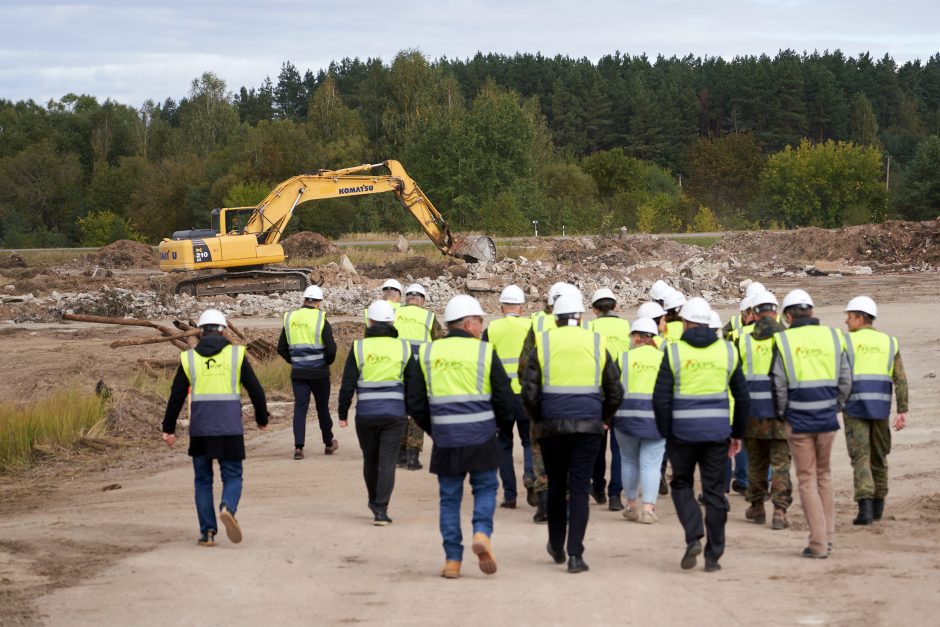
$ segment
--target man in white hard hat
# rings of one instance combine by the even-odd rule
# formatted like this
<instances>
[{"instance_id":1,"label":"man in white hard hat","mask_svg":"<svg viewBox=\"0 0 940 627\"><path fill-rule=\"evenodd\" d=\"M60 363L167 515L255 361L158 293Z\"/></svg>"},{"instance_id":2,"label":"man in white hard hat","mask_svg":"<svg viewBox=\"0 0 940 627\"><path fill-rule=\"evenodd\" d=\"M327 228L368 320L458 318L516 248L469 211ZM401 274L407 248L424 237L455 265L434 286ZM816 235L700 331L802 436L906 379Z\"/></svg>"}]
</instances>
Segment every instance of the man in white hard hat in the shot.
<instances>
[{"instance_id":1,"label":"man in white hard hat","mask_svg":"<svg viewBox=\"0 0 940 627\"><path fill-rule=\"evenodd\" d=\"M891 447L891 435L889 425L892 387L896 398L895 430L902 430L907 423L908 401L908 386L897 338L875 330L873 324L878 315L877 305L869 296L859 296L850 300L846 308L847 317L845 322L849 332L846 339L846 347L853 378L852 391L843 409L846 442L853 469L854 497L858 505L858 515L852 522L857 525L869 525L882 518L888 487L888 470L887 457Z\"/></svg>"},{"instance_id":2,"label":"man in white hard hat","mask_svg":"<svg viewBox=\"0 0 940 627\"><path fill-rule=\"evenodd\" d=\"M532 326L531 319L522 315L526 297L519 286L509 285L502 290L499 300L502 318L491 321L482 336L482 341L490 343L509 377L514 395L514 416L516 427L523 450L524 473L523 483L527 491L527 500L530 506L537 506L537 497L535 487L537 482L532 452L530 422L524 411L520 397L521 387L517 372L519 359L524 341ZM499 436L502 452L499 473L503 488L503 500L500 504L501 508L515 509L517 501L517 485L513 457L513 440L511 430L507 436L501 430Z\"/></svg>"},{"instance_id":3,"label":"man in white hard hat","mask_svg":"<svg viewBox=\"0 0 940 627\"><path fill-rule=\"evenodd\" d=\"M380 287L381 299L389 303L393 310L397 310L401 305L402 294L404 290L401 283L395 279L387 279ZM369 322L368 317L368 309L363 310L364 317L367 327Z\"/></svg>"},{"instance_id":4,"label":"man in white hard hat","mask_svg":"<svg viewBox=\"0 0 940 627\"><path fill-rule=\"evenodd\" d=\"M491 543L498 485L497 472L502 454L496 429L506 432L511 429L514 415L513 395L508 376L490 344L481 341L484 312L476 299L467 295L456 295L447 304L444 317L449 331L446 337L422 346L418 355L422 376L408 382L407 399L409 410L417 423L431 437L433 444L429 471L437 475L440 495L440 526L446 561L441 576L453 579L459 577L463 553L460 512L465 480L468 474L473 493L473 530L472 551L478 557L480 570L486 574L494 574L497 567Z\"/></svg>"},{"instance_id":5,"label":"man in white hard hat","mask_svg":"<svg viewBox=\"0 0 940 627\"><path fill-rule=\"evenodd\" d=\"M398 332L398 337L409 342L415 356L423 344L442 337L443 333L436 321L435 314L424 307L428 294L421 284L414 283L405 288L405 304L396 309L394 325ZM398 457L398 467L413 471L419 470L423 467L420 461L420 454L423 450L424 433L415 423L413 419L409 419L405 434L403 434Z\"/></svg>"},{"instance_id":6,"label":"man in white hard hat","mask_svg":"<svg viewBox=\"0 0 940 627\"><path fill-rule=\"evenodd\" d=\"M651 301L652 301L662 306L666 296L676 290L672 287L662 280L657 280L651 285L649 292Z\"/></svg>"},{"instance_id":7,"label":"man in white hard hat","mask_svg":"<svg viewBox=\"0 0 940 627\"><path fill-rule=\"evenodd\" d=\"M338 441L333 436L332 428L333 424L329 411L330 383L330 365L335 361L336 347L330 324L321 308L324 297L323 289L313 284L304 291L302 308L285 313L277 348L278 354L291 365L291 381L294 400L293 422L294 448L294 460L303 460L307 417L311 394L314 400L325 453L331 456L338 448Z\"/></svg>"},{"instance_id":8,"label":"man in white hard hat","mask_svg":"<svg viewBox=\"0 0 940 627\"><path fill-rule=\"evenodd\" d=\"M591 306L596 318L589 324L591 330L602 335L605 339L609 353L616 359L630 347L630 323L617 315L617 303L615 295L609 288L601 288L592 293ZM611 455L610 470L611 474L610 483L606 482L607 461L606 456L608 435L605 431L602 444L596 460L592 478L592 496L599 505L607 502L609 511L622 511L624 507L621 496L623 492L620 449L616 438L611 434L609 438Z\"/></svg>"},{"instance_id":9,"label":"man in white hard hat","mask_svg":"<svg viewBox=\"0 0 940 627\"><path fill-rule=\"evenodd\" d=\"M374 301L368 308L370 325L364 339L356 340L348 354L338 398L339 425L344 429L348 423L348 415L354 393L356 397L356 432L363 455L363 472L368 494L368 505L374 516L374 526L385 526L392 522L388 514L388 507L394 485L397 453L407 422L405 391L407 380L421 376L409 342L400 338L394 325L395 313L387 301Z\"/></svg>"},{"instance_id":10,"label":"man in white hard hat","mask_svg":"<svg viewBox=\"0 0 940 627\"><path fill-rule=\"evenodd\" d=\"M746 428L749 401L736 350L731 343L718 338L715 330L709 328L711 308L703 298L693 297L683 305L680 312L684 328L681 338L667 346L653 394L653 406L659 432L668 439L668 450L673 473L670 485L676 512L685 532L686 549L680 563L682 569L692 569L702 551L701 538L707 534L707 542L704 551L706 573L720 570L719 561L725 550L725 527L729 506L723 489L728 458L737 453ZM693 493L695 466L699 467L705 510L704 528L701 510Z\"/></svg>"},{"instance_id":11,"label":"man in white hard hat","mask_svg":"<svg viewBox=\"0 0 940 627\"><path fill-rule=\"evenodd\" d=\"M844 347L845 338L836 330L819 324L819 320L813 316L814 303L810 295L801 289L794 289L785 296L782 305L788 328L775 334L771 373L777 415L785 418L789 447L796 471L801 504L810 531L809 544L801 553L806 558L826 559L831 551L835 532L834 507L830 462L832 445L839 427L837 414L844 405L851 391L851 371Z\"/></svg>"},{"instance_id":12,"label":"man in white hard hat","mask_svg":"<svg viewBox=\"0 0 940 627\"><path fill-rule=\"evenodd\" d=\"M535 347L528 357L523 375L523 402L538 437L548 476L548 522L549 530L548 553L557 564L564 563L567 553L569 574L589 570L583 556L583 540L588 522L590 479L604 433L620 404L623 394L617 366L607 351L604 338L580 325L584 307L580 291L569 290L558 297L553 306L556 327L536 335Z\"/></svg>"},{"instance_id":13,"label":"man in white hard hat","mask_svg":"<svg viewBox=\"0 0 940 627\"><path fill-rule=\"evenodd\" d=\"M657 326L659 333L653 337L653 341L656 347L661 349L665 341L666 323L665 318L666 312L659 302L646 302L637 309L637 318L649 318L653 320ZM660 472L659 495L663 496L668 495L669 491L668 483L666 479L667 474L668 452L665 448L662 457ZM668 442L665 447L668 448Z\"/></svg>"},{"instance_id":14,"label":"man in white hard hat","mask_svg":"<svg viewBox=\"0 0 940 627\"><path fill-rule=\"evenodd\" d=\"M748 318L754 319L750 309L749 299L755 295L767 291L762 283L755 281L747 281L747 285L745 289L745 293L740 303L740 313L730 318L728 323L724 326L723 331L726 338L736 341L739 336L741 329L749 324Z\"/></svg>"},{"instance_id":15,"label":"man in white hard hat","mask_svg":"<svg viewBox=\"0 0 940 627\"><path fill-rule=\"evenodd\" d=\"M241 406L241 387L247 391L255 413L255 420L260 430L266 430L269 418L264 392L245 355L245 346L233 346L222 334L229 324L221 311L210 309L203 312L197 323L201 333L196 348L180 353L180 363L173 381L162 426L162 438L171 448L175 442L176 423L187 396L191 394L188 455L193 459L196 510L200 527L199 546L214 546L218 528L213 499L213 460L218 460L223 487L219 511L219 517L231 542L238 543L242 538L242 532L235 518L241 496L243 463L245 456Z\"/></svg>"},{"instance_id":16,"label":"man in white hard hat","mask_svg":"<svg viewBox=\"0 0 940 627\"><path fill-rule=\"evenodd\" d=\"M788 528L787 512L792 502L792 490L790 472L791 463L785 421L778 416L773 400L770 373L773 351L773 336L785 329L778 321L778 300L772 293L767 291L751 296L751 307L757 322L742 328L737 345L749 391L750 403L749 420L743 446L747 452L748 479L745 498L750 505L745 514L746 519L761 525L766 523L765 499L769 496L773 504L772 531ZM768 488L768 471L770 475L770 484Z\"/></svg>"},{"instance_id":17,"label":"man in white hard hat","mask_svg":"<svg viewBox=\"0 0 940 627\"><path fill-rule=\"evenodd\" d=\"M666 325L665 338L667 342L678 342L684 331L683 320L680 313L681 309L687 301L686 297L680 292L674 290L667 294L664 300L663 307L666 312L665 317Z\"/></svg>"}]
</instances>

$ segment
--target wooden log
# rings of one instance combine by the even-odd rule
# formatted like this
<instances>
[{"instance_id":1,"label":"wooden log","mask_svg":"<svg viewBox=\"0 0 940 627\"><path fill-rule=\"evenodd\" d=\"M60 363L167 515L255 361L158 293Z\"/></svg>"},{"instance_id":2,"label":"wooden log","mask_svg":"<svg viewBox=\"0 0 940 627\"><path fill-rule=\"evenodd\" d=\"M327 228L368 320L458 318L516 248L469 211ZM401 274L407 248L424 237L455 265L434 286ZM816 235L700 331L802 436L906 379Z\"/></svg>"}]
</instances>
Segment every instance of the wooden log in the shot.
<instances>
[{"instance_id":1,"label":"wooden log","mask_svg":"<svg viewBox=\"0 0 940 627\"><path fill-rule=\"evenodd\" d=\"M230 319L228 322L228 328L239 338L244 341L247 341L247 339L243 333L233 324Z\"/></svg>"},{"instance_id":2,"label":"wooden log","mask_svg":"<svg viewBox=\"0 0 940 627\"><path fill-rule=\"evenodd\" d=\"M123 318L64 313L62 318L66 320L104 324L109 324L129 326L137 326L153 328L159 331L165 336L173 336L177 334L176 330L170 328L150 321L131 318ZM190 348L181 342L186 350Z\"/></svg>"},{"instance_id":3,"label":"wooden log","mask_svg":"<svg viewBox=\"0 0 940 627\"><path fill-rule=\"evenodd\" d=\"M199 334L200 330L192 330L172 336L150 338L132 339L117 340L109 344L111 348L154 344L169 341L175 341L195 336Z\"/></svg>"}]
</instances>

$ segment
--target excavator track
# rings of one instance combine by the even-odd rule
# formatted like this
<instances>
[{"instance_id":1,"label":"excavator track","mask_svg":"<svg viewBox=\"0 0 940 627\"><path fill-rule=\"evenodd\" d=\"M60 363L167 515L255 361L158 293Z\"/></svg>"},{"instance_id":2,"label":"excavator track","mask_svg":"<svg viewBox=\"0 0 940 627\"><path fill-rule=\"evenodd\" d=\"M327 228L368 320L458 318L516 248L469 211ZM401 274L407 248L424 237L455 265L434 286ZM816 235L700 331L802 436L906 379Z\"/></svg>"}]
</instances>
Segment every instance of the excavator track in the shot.
<instances>
[{"instance_id":1,"label":"excavator track","mask_svg":"<svg viewBox=\"0 0 940 627\"><path fill-rule=\"evenodd\" d=\"M290 270L276 269L259 269L244 271L228 271L181 281L176 286L175 294L204 297L223 295L234 296L241 294L268 294L277 292L302 291L311 285L308 269L299 268Z\"/></svg>"}]
</instances>

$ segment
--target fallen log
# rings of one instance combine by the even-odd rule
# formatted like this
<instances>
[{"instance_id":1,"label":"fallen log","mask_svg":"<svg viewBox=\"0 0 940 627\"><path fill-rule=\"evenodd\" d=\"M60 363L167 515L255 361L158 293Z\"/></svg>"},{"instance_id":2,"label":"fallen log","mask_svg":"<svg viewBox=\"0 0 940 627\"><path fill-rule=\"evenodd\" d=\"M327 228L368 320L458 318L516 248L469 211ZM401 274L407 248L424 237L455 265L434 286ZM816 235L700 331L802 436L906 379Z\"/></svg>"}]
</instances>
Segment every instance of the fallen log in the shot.
<instances>
[{"instance_id":1,"label":"fallen log","mask_svg":"<svg viewBox=\"0 0 940 627\"><path fill-rule=\"evenodd\" d=\"M112 324L117 325L147 327L155 329L160 332L163 336L172 337L177 334L176 330L170 328L150 321L131 318L123 318L66 313L61 317L65 320L103 324ZM192 347L187 343L175 338L170 340L175 346L181 350L188 350Z\"/></svg>"},{"instance_id":2,"label":"fallen log","mask_svg":"<svg viewBox=\"0 0 940 627\"><path fill-rule=\"evenodd\" d=\"M109 345L112 348L154 344L169 341L175 341L199 335L200 330L192 330L177 334L178 335L150 338L116 340Z\"/></svg>"}]
</instances>

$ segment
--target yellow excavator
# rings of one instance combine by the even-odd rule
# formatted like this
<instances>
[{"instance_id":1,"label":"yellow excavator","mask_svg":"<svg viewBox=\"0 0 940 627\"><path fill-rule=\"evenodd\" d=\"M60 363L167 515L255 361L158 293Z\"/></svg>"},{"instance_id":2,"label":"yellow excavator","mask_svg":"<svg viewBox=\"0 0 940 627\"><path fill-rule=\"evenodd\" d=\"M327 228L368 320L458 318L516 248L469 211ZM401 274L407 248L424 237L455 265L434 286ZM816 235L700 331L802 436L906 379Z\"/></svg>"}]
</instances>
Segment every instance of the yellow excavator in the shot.
<instances>
[{"instance_id":1,"label":"yellow excavator","mask_svg":"<svg viewBox=\"0 0 940 627\"><path fill-rule=\"evenodd\" d=\"M397 161L389 160L379 164L366 164L338 170L322 170L293 177L281 183L256 207L219 208L211 211L212 229L176 231L171 238L164 238L159 246L160 269L167 272L215 269L223 271L184 280L177 284L175 293L199 296L301 291L310 285L308 270L267 267L285 262L286 256L279 242L294 212L301 203L315 200L391 192L418 221L424 231L443 254L471 261L496 261L496 249L492 239L486 236L455 237L441 215L415 182ZM380 168L385 168L389 174L373 173Z\"/></svg>"}]
</instances>

